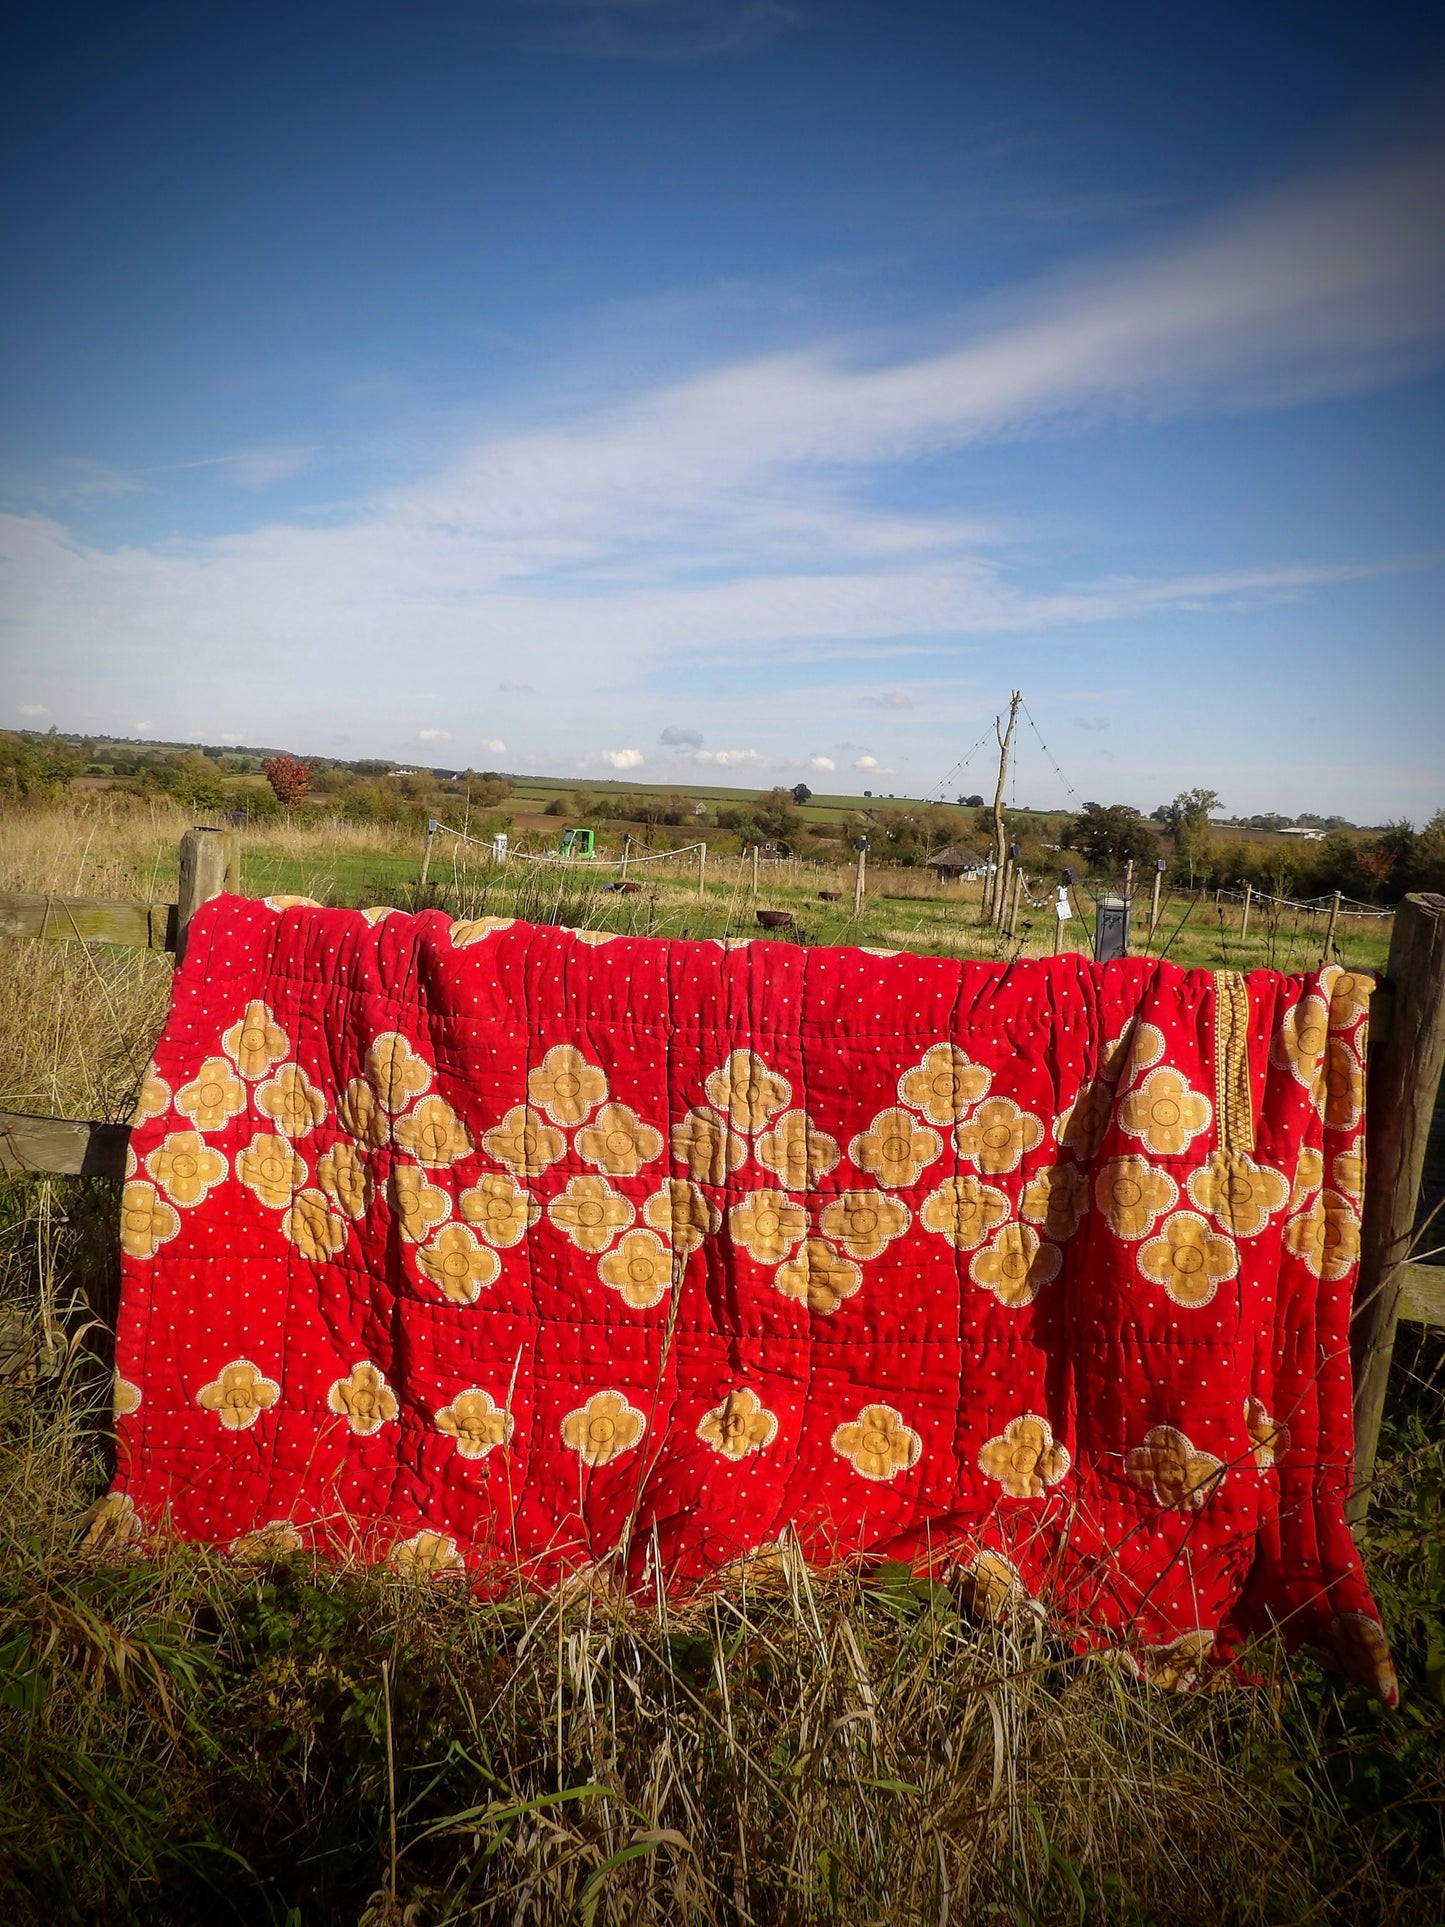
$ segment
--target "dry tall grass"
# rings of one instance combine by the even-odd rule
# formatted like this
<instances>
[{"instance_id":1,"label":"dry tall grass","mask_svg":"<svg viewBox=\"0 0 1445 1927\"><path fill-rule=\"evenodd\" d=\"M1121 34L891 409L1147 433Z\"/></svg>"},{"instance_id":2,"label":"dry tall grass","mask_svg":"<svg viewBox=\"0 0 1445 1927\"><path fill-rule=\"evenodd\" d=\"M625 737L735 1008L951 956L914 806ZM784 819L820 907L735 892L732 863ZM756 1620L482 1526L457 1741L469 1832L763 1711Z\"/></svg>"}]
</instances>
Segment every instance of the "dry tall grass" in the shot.
<instances>
[{"instance_id":1,"label":"dry tall grass","mask_svg":"<svg viewBox=\"0 0 1445 1927\"><path fill-rule=\"evenodd\" d=\"M485 1601L371 1568L320 1566L299 1555L244 1568L199 1548L161 1544L143 1556L80 1525L105 1482L106 1326L113 1315L115 1191L93 1181L0 1181L0 1908L15 1921L189 1923L206 1916L290 1926L453 1922L680 1927L1093 1922L1439 1922L1445 1871L1440 1642L1445 1613L1445 1469L1435 1405L1404 1403L1368 1548L1408 1688L1400 1713L1368 1707L1304 1662L1259 1655L1264 1684L1174 1698L1077 1654L1027 1605L996 1623L974 1619L958 1592L900 1571L811 1573L787 1546L747 1584L686 1602L620 1598L600 1579L559 1594ZM121 1115L164 1012L167 960L76 945L7 944L1 957L0 1078L4 1102L97 1117ZM5 822L0 886L166 896L179 817L158 810L142 825L87 814ZM585 923L603 901L574 877L539 872L517 907ZM608 913L685 919L688 912L616 899ZM477 898L497 885L481 874L456 880Z\"/></svg>"}]
</instances>

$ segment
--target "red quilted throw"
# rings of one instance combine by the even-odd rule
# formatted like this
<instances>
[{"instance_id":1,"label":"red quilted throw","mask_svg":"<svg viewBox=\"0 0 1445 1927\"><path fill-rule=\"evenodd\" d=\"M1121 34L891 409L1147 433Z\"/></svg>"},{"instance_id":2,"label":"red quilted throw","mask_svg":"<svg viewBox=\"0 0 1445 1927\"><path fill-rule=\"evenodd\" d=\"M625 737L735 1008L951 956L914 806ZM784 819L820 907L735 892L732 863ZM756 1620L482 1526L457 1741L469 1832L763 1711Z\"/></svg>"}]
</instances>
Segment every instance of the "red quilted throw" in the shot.
<instances>
[{"instance_id":1,"label":"red quilted throw","mask_svg":"<svg viewBox=\"0 0 1445 1927\"><path fill-rule=\"evenodd\" d=\"M136 1532L168 1532L253 1557L300 1546L495 1585L552 1581L603 1564L641 1584L693 1584L792 1538L812 1561L887 1555L956 1574L986 1608L1030 1592L1086 1638L1111 1638L1151 1677L1190 1685L1248 1634L1278 1625L1389 1698L1390 1660L1343 1512L1352 1452L1348 1318L1359 1245L1367 978L1195 972L1141 958L1100 967L1075 956L999 965L768 943L669 942L522 924L222 898L199 913L137 1112L123 1209L114 1514Z\"/></svg>"}]
</instances>

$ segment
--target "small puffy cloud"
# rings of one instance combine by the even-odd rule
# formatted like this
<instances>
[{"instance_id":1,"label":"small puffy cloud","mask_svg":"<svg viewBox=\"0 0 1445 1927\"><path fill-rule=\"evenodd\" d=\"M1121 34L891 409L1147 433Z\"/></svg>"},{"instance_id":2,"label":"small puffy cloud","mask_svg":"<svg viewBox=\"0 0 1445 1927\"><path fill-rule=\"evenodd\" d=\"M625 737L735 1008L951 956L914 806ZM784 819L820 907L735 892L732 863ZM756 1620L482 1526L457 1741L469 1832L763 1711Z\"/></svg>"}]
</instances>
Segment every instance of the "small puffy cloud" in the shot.
<instances>
[{"instance_id":1,"label":"small puffy cloud","mask_svg":"<svg viewBox=\"0 0 1445 1927\"><path fill-rule=\"evenodd\" d=\"M733 767L760 763L763 759L757 750L750 749L724 749L715 751L701 750L696 753L695 760L699 763L727 767Z\"/></svg>"},{"instance_id":2,"label":"small puffy cloud","mask_svg":"<svg viewBox=\"0 0 1445 1927\"><path fill-rule=\"evenodd\" d=\"M155 728L155 723L151 720L146 720L135 723L133 726L134 731L138 734L149 731Z\"/></svg>"},{"instance_id":3,"label":"small puffy cloud","mask_svg":"<svg viewBox=\"0 0 1445 1927\"><path fill-rule=\"evenodd\" d=\"M822 755L815 755L808 760L807 769L817 773L824 773L835 772L837 765L833 758Z\"/></svg>"},{"instance_id":4,"label":"small puffy cloud","mask_svg":"<svg viewBox=\"0 0 1445 1927\"><path fill-rule=\"evenodd\" d=\"M513 679L505 679L498 686L501 693L509 693L529 695L537 693L535 686L525 681Z\"/></svg>"},{"instance_id":5,"label":"small puffy cloud","mask_svg":"<svg viewBox=\"0 0 1445 1927\"><path fill-rule=\"evenodd\" d=\"M19 707L19 713L23 716L33 718L39 718L49 714L47 706L36 703L21 703Z\"/></svg>"},{"instance_id":6,"label":"small puffy cloud","mask_svg":"<svg viewBox=\"0 0 1445 1927\"><path fill-rule=\"evenodd\" d=\"M440 728L432 727L425 727L418 731L418 740L425 742L437 742L450 740L451 732Z\"/></svg>"},{"instance_id":7,"label":"small puffy cloud","mask_svg":"<svg viewBox=\"0 0 1445 1927\"><path fill-rule=\"evenodd\" d=\"M507 745L504 740L497 738L481 739L478 748L494 753L504 753L507 749Z\"/></svg>"},{"instance_id":8,"label":"small puffy cloud","mask_svg":"<svg viewBox=\"0 0 1445 1927\"><path fill-rule=\"evenodd\" d=\"M865 771L877 771L880 767L879 760L873 754L864 754L855 758L853 765L855 769Z\"/></svg>"},{"instance_id":9,"label":"small puffy cloud","mask_svg":"<svg viewBox=\"0 0 1445 1927\"><path fill-rule=\"evenodd\" d=\"M658 740L661 745L700 748L704 740L703 733L696 730L670 725L661 730Z\"/></svg>"},{"instance_id":10,"label":"small puffy cloud","mask_svg":"<svg viewBox=\"0 0 1445 1927\"><path fill-rule=\"evenodd\" d=\"M635 747L602 752L601 760L613 769L622 770L637 768L644 762L643 753Z\"/></svg>"},{"instance_id":11,"label":"small puffy cloud","mask_svg":"<svg viewBox=\"0 0 1445 1927\"><path fill-rule=\"evenodd\" d=\"M909 710L914 706L912 698L905 692L894 690L883 692L876 696L868 696L861 699L866 706L893 711Z\"/></svg>"},{"instance_id":12,"label":"small puffy cloud","mask_svg":"<svg viewBox=\"0 0 1445 1927\"><path fill-rule=\"evenodd\" d=\"M1093 733L1102 732L1110 728L1110 719L1102 714L1093 716L1077 716L1073 719L1074 727L1080 730Z\"/></svg>"}]
</instances>

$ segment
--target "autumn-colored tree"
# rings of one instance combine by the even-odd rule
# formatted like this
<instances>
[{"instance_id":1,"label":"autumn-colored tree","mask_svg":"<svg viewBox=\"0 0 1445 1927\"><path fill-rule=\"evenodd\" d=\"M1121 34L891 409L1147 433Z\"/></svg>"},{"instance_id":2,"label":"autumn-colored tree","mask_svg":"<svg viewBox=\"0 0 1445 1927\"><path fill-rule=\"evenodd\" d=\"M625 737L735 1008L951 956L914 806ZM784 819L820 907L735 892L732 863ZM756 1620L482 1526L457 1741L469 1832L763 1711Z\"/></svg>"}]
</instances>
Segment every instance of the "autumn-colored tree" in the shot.
<instances>
[{"instance_id":1,"label":"autumn-colored tree","mask_svg":"<svg viewBox=\"0 0 1445 1927\"><path fill-rule=\"evenodd\" d=\"M277 800L288 810L295 810L305 803L309 792L314 764L283 752L264 763L264 773Z\"/></svg>"}]
</instances>

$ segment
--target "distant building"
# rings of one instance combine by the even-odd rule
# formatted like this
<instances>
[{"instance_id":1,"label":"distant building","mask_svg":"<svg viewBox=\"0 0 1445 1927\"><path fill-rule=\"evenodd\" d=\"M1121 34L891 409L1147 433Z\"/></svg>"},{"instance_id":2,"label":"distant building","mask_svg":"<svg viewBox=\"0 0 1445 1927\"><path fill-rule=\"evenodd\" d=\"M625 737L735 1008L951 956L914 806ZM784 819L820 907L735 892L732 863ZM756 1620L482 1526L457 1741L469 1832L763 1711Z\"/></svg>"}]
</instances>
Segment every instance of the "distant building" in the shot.
<instances>
[{"instance_id":1,"label":"distant building","mask_svg":"<svg viewBox=\"0 0 1445 1927\"><path fill-rule=\"evenodd\" d=\"M928 859L928 864L940 882L945 882L984 875L989 867L987 858L961 844L951 844Z\"/></svg>"}]
</instances>

